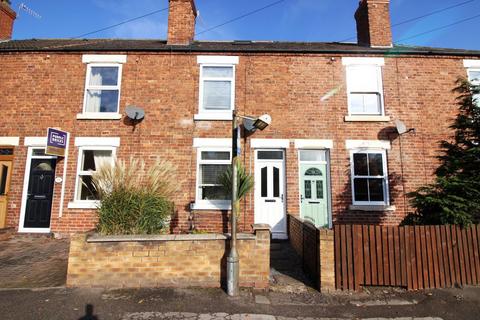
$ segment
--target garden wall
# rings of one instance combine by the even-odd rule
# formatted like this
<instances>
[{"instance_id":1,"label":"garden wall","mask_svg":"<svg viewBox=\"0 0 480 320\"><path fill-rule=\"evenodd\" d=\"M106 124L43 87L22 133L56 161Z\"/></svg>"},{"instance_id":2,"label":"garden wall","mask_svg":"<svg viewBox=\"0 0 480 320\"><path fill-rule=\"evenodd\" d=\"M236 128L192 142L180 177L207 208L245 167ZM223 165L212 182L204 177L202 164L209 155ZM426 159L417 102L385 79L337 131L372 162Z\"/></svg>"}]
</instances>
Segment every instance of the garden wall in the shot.
<instances>
[{"instance_id":1,"label":"garden wall","mask_svg":"<svg viewBox=\"0 0 480 320\"><path fill-rule=\"evenodd\" d=\"M321 291L329 291L335 289L335 273L334 240L333 230L323 229L319 229L309 222L294 216L288 214L288 230L290 242L292 246L302 260L302 265L305 272L315 283Z\"/></svg>"},{"instance_id":2,"label":"garden wall","mask_svg":"<svg viewBox=\"0 0 480 320\"><path fill-rule=\"evenodd\" d=\"M226 260L229 250L229 236L220 234L196 234L174 235L136 236L89 236L84 234L72 236L68 266L67 286L74 287L107 287L111 288L126 287L220 287L225 283L226 273ZM269 284L270 260L270 231L268 226L262 225L254 225L254 234L238 234L238 246L240 258L240 286L244 287L267 288Z\"/></svg>"}]
</instances>

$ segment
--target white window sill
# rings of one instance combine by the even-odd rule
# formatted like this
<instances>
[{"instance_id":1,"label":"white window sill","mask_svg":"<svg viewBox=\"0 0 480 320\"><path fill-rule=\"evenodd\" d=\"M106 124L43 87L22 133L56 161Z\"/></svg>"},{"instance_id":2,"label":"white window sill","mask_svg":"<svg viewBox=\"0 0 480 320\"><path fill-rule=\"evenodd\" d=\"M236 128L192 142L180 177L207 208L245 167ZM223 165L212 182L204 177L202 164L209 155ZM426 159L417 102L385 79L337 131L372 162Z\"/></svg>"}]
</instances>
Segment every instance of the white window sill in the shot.
<instances>
[{"instance_id":1,"label":"white window sill","mask_svg":"<svg viewBox=\"0 0 480 320\"><path fill-rule=\"evenodd\" d=\"M345 122L388 122L390 121L390 117L388 116L379 116L361 115L354 115L350 116L346 116L345 118Z\"/></svg>"},{"instance_id":2,"label":"white window sill","mask_svg":"<svg viewBox=\"0 0 480 320\"><path fill-rule=\"evenodd\" d=\"M77 115L76 119L81 120L120 120L122 117L122 115L118 113L81 113Z\"/></svg>"},{"instance_id":3,"label":"white window sill","mask_svg":"<svg viewBox=\"0 0 480 320\"><path fill-rule=\"evenodd\" d=\"M220 204L222 203L217 204L211 203L192 203L191 206L191 210L231 210L231 205L230 203Z\"/></svg>"},{"instance_id":4,"label":"white window sill","mask_svg":"<svg viewBox=\"0 0 480 320\"><path fill-rule=\"evenodd\" d=\"M99 204L99 201L79 201L75 202L69 202L68 204L68 208L71 209L97 209Z\"/></svg>"},{"instance_id":5,"label":"white window sill","mask_svg":"<svg viewBox=\"0 0 480 320\"><path fill-rule=\"evenodd\" d=\"M395 211L396 209L396 207L395 206L387 205L350 205L349 208L349 210L354 211L376 211L380 212L385 211Z\"/></svg>"},{"instance_id":6,"label":"white window sill","mask_svg":"<svg viewBox=\"0 0 480 320\"><path fill-rule=\"evenodd\" d=\"M230 111L226 112L210 113L205 113L195 114L194 116L194 120L218 120L231 121L232 119L232 112Z\"/></svg>"}]
</instances>

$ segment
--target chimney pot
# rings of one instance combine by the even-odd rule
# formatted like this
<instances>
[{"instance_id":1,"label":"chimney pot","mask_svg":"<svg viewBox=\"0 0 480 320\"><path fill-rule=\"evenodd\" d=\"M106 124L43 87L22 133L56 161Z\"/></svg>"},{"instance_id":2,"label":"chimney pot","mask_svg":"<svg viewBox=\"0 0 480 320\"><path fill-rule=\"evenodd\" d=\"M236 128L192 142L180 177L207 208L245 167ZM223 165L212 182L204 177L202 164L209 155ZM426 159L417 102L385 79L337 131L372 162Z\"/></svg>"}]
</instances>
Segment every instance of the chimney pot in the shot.
<instances>
[{"instance_id":1,"label":"chimney pot","mask_svg":"<svg viewBox=\"0 0 480 320\"><path fill-rule=\"evenodd\" d=\"M16 19L16 15L15 10L14 12L6 1L0 0L0 40L8 40L12 38L13 26L15 19Z\"/></svg>"},{"instance_id":2,"label":"chimney pot","mask_svg":"<svg viewBox=\"0 0 480 320\"><path fill-rule=\"evenodd\" d=\"M375 47L392 47L392 38L390 14L390 0L361 0L358 8L355 14L355 18L357 23L357 30L358 44L362 46Z\"/></svg>"},{"instance_id":3,"label":"chimney pot","mask_svg":"<svg viewBox=\"0 0 480 320\"><path fill-rule=\"evenodd\" d=\"M194 0L169 0L168 32L167 40L167 44L172 45L189 45L194 40L195 30L195 22L197 14L196 8Z\"/></svg>"}]
</instances>

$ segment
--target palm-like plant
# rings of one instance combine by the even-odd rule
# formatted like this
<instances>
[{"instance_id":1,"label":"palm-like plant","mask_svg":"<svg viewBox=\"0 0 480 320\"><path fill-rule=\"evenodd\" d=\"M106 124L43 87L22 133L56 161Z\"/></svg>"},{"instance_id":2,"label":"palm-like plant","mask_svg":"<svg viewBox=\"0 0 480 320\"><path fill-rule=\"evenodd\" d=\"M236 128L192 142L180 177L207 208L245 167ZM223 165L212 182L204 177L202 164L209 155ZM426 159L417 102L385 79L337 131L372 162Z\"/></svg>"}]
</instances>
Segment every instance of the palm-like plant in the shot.
<instances>
[{"instance_id":1,"label":"palm-like plant","mask_svg":"<svg viewBox=\"0 0 480 320\"><path fill-rule=\"evenodd\" d=\"M239 214L240 201L251 191L254 185L254 180L252 176L248 174L245 168L242 164L237 157L236 161L237 171L237 182L238 186L237 191L237 200L234 204L236 211ZM232 181L232 170L231 165L219 178L219 182L223 185L224 189L227 194L231 194L233 182Z\"/></svg>"}]
</instances>

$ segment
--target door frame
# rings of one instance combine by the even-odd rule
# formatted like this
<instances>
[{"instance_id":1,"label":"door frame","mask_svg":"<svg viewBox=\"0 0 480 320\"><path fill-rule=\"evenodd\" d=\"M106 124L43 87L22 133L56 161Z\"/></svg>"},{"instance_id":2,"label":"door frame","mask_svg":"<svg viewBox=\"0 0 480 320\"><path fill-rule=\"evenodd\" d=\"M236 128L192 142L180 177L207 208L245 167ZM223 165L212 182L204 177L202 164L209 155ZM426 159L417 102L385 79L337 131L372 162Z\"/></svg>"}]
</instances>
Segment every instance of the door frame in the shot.
<instances>
[{"instance_id":1,"label":"door frame","mask_svg":"<svg viewBox=\"0 0 480 320\"><path fill-rule=\"evenodd\" d=\"M299 148L297 153L298 175L298 192L299 214L302 219L303 219L301 200L301 182L302 178L301 167L302 164L322 165L326 165L326 182L327 204L327 217L329 229L333 229L332 210L332 204L331 179L330 156L330 150L323 148ZM300 152L305 150L316 150L325 152L325 157L326 161L300 161Z\"/></svg>"},{"instance_id":2,"label":"door frame","mask_svg":"<svg viewBox=\"0 0 480 320\"><path fill-rule=\"evenodd\" d=\"M254 150L254 178L258 167L258 163L269 162L278 162L278 163L282 162L283 176L283 206L284 226L285 232L284 236L274 238L277 239L288 239L288 235L287 214L286 216L287 208L287 186L286 179L287 175L286 170L286 150L282 148L259 148ZM283 154L283 160L278 160L273 159L259 160L258 157L258 151L281 151ZM258 203L257 198L257 183L255 178L254 180L254 223L257 223L257 207ZM273 235L273 229L272 231L272 237Z\"/></svg>"},{"instance_id":3,"label":"door frame","mask_svg":"<svg viewBox=\"0 0 480 320\"><path fill-rule=\"evenodd\" d=\"M50 221L50 226L47 228L27 228L23 227L24 225L27 197L28 191L28 187L30 180L30 175L31 165L32 159L57 159L57 156L33 156L33 149L46 149L46 146L28 146L27 157L25 169L24 182L22 195L22 199L20 213L18 232L21 233L50 233L51 229L51 218ZM52 218L54 194L52 197L52 208L50 213Z\"/></svg>"},{"instance_id":4,"label":"door frame","mask_svg":"<svg viewBox=\"0 0 480 320\"><path fill-rule=\"evenodd\" d=\"M10 178L9 176L9 180L7 176L7 184L8 188L6 195L7 200L6 207L7 211L5 216L5 220L3 222L5 227L7 227L8 209L9 198L9 194L11 187L11 180L13 176L14 161L15 153L15 146L11 145L0 145L0 149L12 149L12 155L0 155L0 161L10 161L11 163L10 169L9 172Z\"/></svg>"}]
</instances>

